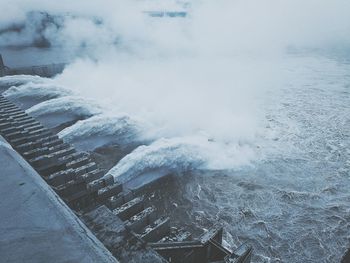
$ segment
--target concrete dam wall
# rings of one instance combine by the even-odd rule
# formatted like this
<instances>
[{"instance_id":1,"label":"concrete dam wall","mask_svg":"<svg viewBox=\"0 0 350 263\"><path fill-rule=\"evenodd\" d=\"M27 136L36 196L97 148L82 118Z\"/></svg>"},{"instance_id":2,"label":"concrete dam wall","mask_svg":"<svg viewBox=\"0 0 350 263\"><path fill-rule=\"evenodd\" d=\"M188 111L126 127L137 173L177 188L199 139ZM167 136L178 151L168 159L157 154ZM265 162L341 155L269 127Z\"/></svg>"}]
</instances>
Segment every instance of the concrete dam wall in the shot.
<instances>
[{"instance_id":1,"label":"concrete dam wall","mask_svg":"<svg viewBox=\"0 0 350 263\"><path fill-rule=\"evenodd\" d=\"M26 67L22 67L10 68L6 66L2 57L0 53L0 77L11 75L36 75L41 77L45 77L49 78L54 76L60 73L64 70L65 64L63 63L54 64L42 65Z\"/></svg>"}]
</instances>

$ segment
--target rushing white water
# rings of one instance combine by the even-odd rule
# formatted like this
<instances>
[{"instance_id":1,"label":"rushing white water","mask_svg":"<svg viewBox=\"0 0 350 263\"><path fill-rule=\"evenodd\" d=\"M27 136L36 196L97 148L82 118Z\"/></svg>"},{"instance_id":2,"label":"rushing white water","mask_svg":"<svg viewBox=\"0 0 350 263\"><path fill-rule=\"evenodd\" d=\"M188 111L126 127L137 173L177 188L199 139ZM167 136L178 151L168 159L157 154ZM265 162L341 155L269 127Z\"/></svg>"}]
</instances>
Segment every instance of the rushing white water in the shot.
<instances>
[{"instance_id":1,"label":"rushing white water","mask_svg":"<svg viewBox=\"0 0 350 263\"><path fill-rule=\"evenodd\" d=\"M63 124L68 123L74 122L80 119L85 119L94 115L100 114L103 112L103 108L92 100L79 97L75 96L66 96L57 98L44 101L26 110L27 113L32 116L35 117L47 127L50 128L56 128Z\"/></svg>"},{"instance_id":2,"label":"rushing white water","mask_svg":"<svg viewBox=\"0 0 350 263\"><path fill-rule=\"evenodd\" d=\"M44 83L35 83L31 82L18 86L13 86L4 92L3 96L11 100L15 100L20 107L25 110L39 103L47 100L65 96L72 95L71 91L58 86L47 81Z\"/></svg>"},{"instance_id":3,"label":"rushing white water","mask_svg":"<svg viewBox=\"0 0 350 263\"><path fill-rule=\"evenodd\" d=\"M253 154L250 149L239 148L233 149L234 147L227 146L226 152L224 147L214 142L210 141L205 136L197 137L185 137L166 139L160 139L147 146L141 146L125 157L114 167L107 174L113 175L118 182L126 182L151 171L160 171L164 175L171 173L179 173L195 169L202 168L210 169L210 167L222 169L225 164L231 166L234 164L238 166L249 163L250 159L246 156L253 158ZM223 164L221 155L228 156L228 152L232 155Z\"/></svg>"},{"instance_id":4,"label":"rushing white water","mask_svg":"<svg viewBox=\"0 0 350 263\"><path fill-rule=\"evenodd\" d=\"M287 55L282 65L283 84L280 89L270 89L266 95L265 114L260 120L261 128L255 137L240 143L216 141L202 131L193 136L169 136L163 139L161 135L167 134L162 127L151 132L155 142L136 148L108 172L114 175L117 181L127 182L133 179L138 184L168 173L190 172L196 176L187 185L185 195L194 204L191 214L196 225L201 226L203 218L221 221L229 231L227 239L232 246L247 240L255 246L255 262L276 262L287 260L293 262L307 261L314 262L338 262L346 248L349 225L350 197L347 190L349 186L350 152L349 118L350 114L350 64L346 53L340 56L306 52ZM112 136L106 141L113 142L133 141L144 132L146 137L151 133L149 129L142 130L132 117L125 118L113 115L98 115L77 123L62 132L61 136L73 141L81 141ZM128 131L137 131L138 136L124 137Z\"/></svg>"},{"instance_id":5,"label":"rushing white water","mask_svg":"<svg viewBox=\"0 0 350 263\"><path fill-rule=\"evenodd\" d=\"M97 104L90 100L86 100L86 99L78 97L66 96L67 97L58 98L46 101L34 106L27 110L27 113L33 116L38 117L49 114L54 114L70 112L80 115L85 116L89 116L99 114L102 112L102 108Z\"/></svg>"},{"instance_id":6,"label":"rushing white water","mask_svg":"<svg viewBox=\"0 0 350 263\"><path fill-rule=\"evenodd\" d=\"M28 83L42 83L48 81L45 79L41 78L37 76L17 75L19 76L7 76L0 78L0 83L1 89L0 87L0 92L2 92L6 90L10 87L13 86L17 86Z\"/></svg>"},{"instance_id":7,"label":"rushing white water","mask_svg":"<svg viewBox=\"0 0 350 263\"><path fill-rule=\"evenodd\" d=\"M112 175L120 182L126 182L139 175L154 170L165 170L164 173L174 172L178 171L179 172L197 167L205 161L198 155L200 151L191 138L187 140L175 138L170 140L164 139L159 140L150 146L140 146L130 154L121 160L115 167L110 170L108 174Z\"/></svg>"},{"instance_id":8,"label":"rushing white water","mask_svg":"<svg viewBox=\"0 0 350 263\"><path fill-rule=\"evenodd\" d=\"M84 150L93 150L104 145L109 144L127 145L131 143L136 143L143 140L141 139L142 129L142 125L128 116L124 115L109 115L103 114L79 121L73 125L63 130L58 135L67 142L72 143L79 149ZM147 127L143 127L145 131Z\"/></svg>"},{"instance_id":9,"label":"rushing white water","mask_svg":"<svg viewBox=\"0 0 350 263\"><path fill-rule=\"evenodd\" d=\"M19 75L15 75L17 76L5 76L0 79L0 85L3 86L16 86L24 84L30 82L35 83L39 83L47 81L48 80L37 76Z\"/></svg>"},{"instance_id":10,"label":"rushing white water","mask_svg":"<svg viewBox=\"0 0 350 263\"><path fill-rule=\"evenodd\" d=\"M87 151L107 144L144 143L120 160L109 172L118 181L139 184L166 174L195 175L186 185L183 194L193 205L191 211L185 206L175 211L189 216L194 225L206 228L205 219L220 220L230 232L225 238L232 247L246 241L252 243L255 250L254 262L338 262L349 243L350 217L349 173L350 167L350 95L349 14L350 2L346 0L305 1L299 0L274 1L242 0L198 1L185 5L169 1L160 6L158 1L132 1L125 3L106 0L92 0L87 3L64 1L57 4L46 1L29 0L23 6L15 1L7 4L14 14L0 19L0 24L22 23L26 25L21 34L5 34L0 43L28 44L43 38L55 46L70 47L84 57L71 64L54 80L53 85L63 86L82 97L67 96L43 102L29 109L29 113L54 127L64 121L73 121L80 117L89 118L78 122L62 131L60 136ZM152 9L183 8L188 14L185 19L152 18L143 13ZM48 24L45 30L36 30L35 26L42 23L43 13L24 13L32 10L35 3L41 2L40 9L54 15L59 24ZM1 84L18 85L28 81L36 82L42 79L22 76L0 79ZM26 86L38 95L52 92L59 95L60 91L44 85L33 88ZM20 88L13 88L6 94L15 100Z\"/></svg>"},{"instance_id":11,"label":"rushing white water","mask_svg":"<svg viewBox=\"0 0 350 263\"><path fill-rule=\"evenodd\" d=\"M65 96L72 95L71 91L50 83L36 83L31 82L18 86L17 82L17 86L13 86L2 93L3 96L9 98L7 99L12 99L17 100L20 98L26 97L35 98L53 98Z\"/></svg>"},{"instance_id":12,"label":"rushing white water","mask_svg":"<svg viewBox=\"0 0 350 263\"><path fill-rule=\"evenodd\" d=\"M267 127L260 145L265 158L250 167L237 171L224 170L220 172L195 173L194 180L187 186L186 197L194 202L194 224L202 225L202 218L221 219L230 231L229 239L238 245L242 240L247 240L254 245L256 255L255 262L339 262L342 255L348 246L348 235L350 226L349 207L350 194L348 190L350 170L350 114L350 57L346 52L338 56L331 55L327 57L302 53L288 58L284 66L288 76L282 89L271 93L265 121Z\"/></svg>"}]
</instances>

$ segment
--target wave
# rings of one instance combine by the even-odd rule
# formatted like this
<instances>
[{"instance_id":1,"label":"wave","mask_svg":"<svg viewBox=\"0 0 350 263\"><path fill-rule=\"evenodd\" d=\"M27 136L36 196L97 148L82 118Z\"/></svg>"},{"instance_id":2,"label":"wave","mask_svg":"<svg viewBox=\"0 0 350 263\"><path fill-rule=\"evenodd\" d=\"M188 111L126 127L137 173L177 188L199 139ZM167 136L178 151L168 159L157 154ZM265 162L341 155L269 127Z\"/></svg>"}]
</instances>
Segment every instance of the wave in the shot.
<instances>
[{"instance_id":1,"label":"wave","mask_svg":"<svg viewBox=\"0 0 350 263\"><path fill-rule=\"evenodd\" d=\"M64 96L66 97L57 98L42 102L26 110L28 114L36 118L49 128L57 127L64 123L68 123L93 116L94 115L100 114L103 112L103 108L91 100L85 99L80 97L70 96Z\"/></svg>"},{"instance_id":2,"label":"wave","mask_svg":"<svg viewBox=\"0 0 350 263\"><path fill-rule=\"evenodd\" d=\"M44 101L56 98L65 96L72 95L72 92L60 86L58 86L50 82L40 83L36 83L31 82L18 86L13 86L6 90L2 95L14 101L20 105L22 109L27 109L31 107Z\"/></svg>"},{"instance_id":3,"label":"wave","mask_svg":"<svg viewBox=\"0 0 350 263\"><path fill-rule=\"evenodd\" d=\"M72 143L80 150L89 150L97 148L107 144L116 144L123 145L134 144L141 141L141 135L142 125L128 116L124 115L115 116L105 115L98 115L87 119L79 121L73 125L63 130L58 135L67 142Z\"/></svg>"},{"instance_id":4,"label":"wave","mask_svg":"<svg viewBox=\"0 0 350 263\"><path fill-rule=\"evenodd\" d=\"M40 97L38 98L45 97L57 98L58 97L72 95L72 92L60 86L58 86L52 83L35 83L31 82L18 86L13 86L11 87L1 95L11 99L16 99L24 97Z\"/></svg>"},{"instance_id":5,"label":"wave","mask_svg":"<svg viewBox=\"0 0 350 263\"><path fill-rule=\"evenodd\" d=\"M170 173L180 173L196 169L224 169L237 167L250 164L251 160L255 157L255 153L249 146L231 145L224 146L220 143L214 142L203 136L190 136L192 137L164 138L160 139L147 146L140 146L125 157L106 174L112 175L117 182L125 183L135 179L141 176L144 183L152 173L158 173L157 177L166 175Z\"/></svg>"},{"instance_id":6,"label":"wave","mask_svg":"<svg viewBox=\"0 0 350 263\"><path fill-rule=\"evenodd\" d=\"M170 172L178 172L192 169L201 165L205 162L204 161L200 154L200 150L194 145L187 141L177 138L170 139L160 139L148 146L140 146L131 153L125 157L114 167L106 174L112 175L116 181L124 183L144 173L147 173L152 171L161 170L164 175Z\"/></svg>"},{"instance_id":7,"label":"wave","mask_svg":"<svg viewBox=\"0 0 350 263\"><path fill-rule=\"evenodd\" d=\"M68 96L66 97L58 98L46 101L34 106L27 110L27 113L33 116L38 117L46 114L55 113L66 112L68 111L73 112L79 115L94 115L102 113L102 108L97 104L90 100L78 97Z\"/></svg>"},{"instance_id":8,"label":"wave","mask_svg":"<svg viewBox=\"0 0 350 263\"><path fill-rule=\"evenodd\" d=\"M43 78L37 76L21 75L18 75L14 76L8 76L0 77L0 93L4 92L5 91L9 88L13 86L17 86L22 85L28 83L42 83L46 81L49 81L49 79Z\"/></svg>"},{"instance_id":9,"label":"wave","mask_svg":"<svg viewBox=\"0 0 350 263\"><path fill-rule=\"evenodd\" d=\"M39 83L47 81L49 81L49 79L43 78L38 76L24 75L16 75L14 76L5 76L0 78L0 86L6 85L7 86L16 86L24 84L30 82L35 83Z\"/></svg>"}]
</instances>

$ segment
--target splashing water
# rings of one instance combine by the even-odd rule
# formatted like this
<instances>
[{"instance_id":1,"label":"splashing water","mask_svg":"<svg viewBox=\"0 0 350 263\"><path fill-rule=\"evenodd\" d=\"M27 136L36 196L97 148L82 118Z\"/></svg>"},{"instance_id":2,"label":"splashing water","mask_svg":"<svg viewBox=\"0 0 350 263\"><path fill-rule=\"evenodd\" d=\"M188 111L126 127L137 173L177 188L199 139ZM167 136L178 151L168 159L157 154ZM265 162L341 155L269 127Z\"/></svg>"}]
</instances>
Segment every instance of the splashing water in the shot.
<instances>
[{"instance_id":1,"label":"splashing water","mask_svg":"<svg viewBox=\"0 0 350 263\"><path fill-rule=\"evenodd\" d=\"M17 100L22 97L26 97L39 98L44 97L49 99L54 98L70 95L72 94L72 92L62 87L56 86L52 84L46 83L36 83L38 84L31 82L18 86L18 82L16 86L13 86L2 93L3 96L9 98L7 99L12 99Z\"/></svg>"},{"instance_id":2,"label":"splashing water","mask_svg":"<svg viewBox=\"0 0 350 263\"><path fill-rule=\"evenodd\" d=\"M191 223L203 228L207 227L205 217L211 221L220 220L230 232L225 238L233 246L247 241L253 244L256 252L253 262L339 262L342 254L349 245L350 216L349 174L350 166L350 97L349 14L350 2L345 0L308 1L292 0L279 3L273 0L221 1L195 1L188 5L186 20L147 18L143 11L157 7L158 1L132 1L128 4L106 1L75 2L61 1L59 5L39 0L42 10L52 13L56 24L49 24L45 30L34 30L33 25L41 24L43 13L31 13L34 0L30 0L23 6L12 1L7 4L18 17L11 15L0 19L0 24L21 23L25 26L21 34L6 34L0 43L10 42L22 45L41 40L66 48L71 44L74 52L84 55L69 66L53 83L73 90L72 95L45 101L31 108L27 111L37 117L57 118L63 111L89 118L63 130L59 135L86 148L93 143L92 148L113 142L122 143L145 138L146 142L127 155L108 172L118 181L129 183L134 180L139 184L169 173L193 175L179 191L192 203L192 210L179 206L175 212L189 215ZM29 81L36 82L42 79L22 76L0 79L7 85L17 85ZM164 8L179 6L177 1L168 1ZM98 103L75 97L73 93L85 98L94 98ZM104 117L108 110L114 118ZM129 120L142 120L142 124ZM93 140L99 136L103 141ZM128 118L120 117L123 112ZM9 93L21 90L11 89ZM99 104L108 106L102 109Z\"/></svg>"},{"instance_id":3,"label":"splashing water","mask_svg":"<svg viewBox=\"0 0 350 263\"><path fill-rule=\"evenodd\" d=\"M67 142L72 143L79 149L84 150L93 150L104 145L116 143L120 145L127 145L131 143L135 143L138 141L142 141L141 135L142 125L129 117L125 115L111 115L101 114L87 119L79 121L73 125L65 129L59 133L59 136ZM147 127L143 127L145 131Z\"/></svg>"},{"instance_id":4,"label":"splashing water","mask_svg":"<svg viewBox=\"0 0 350 263\"><path fill-rule=\"evenodd\" d=\"M46 101L34 106L26 111L27 113L36 117L38 117L47 114L55 114L55 113L71 111L80 115L86 115L90 116L93 115L100 114L102 111L101 107L90 100L83 99L83 98L67 96L67 97L58 98Z\"/></svg>"}]
</instances>

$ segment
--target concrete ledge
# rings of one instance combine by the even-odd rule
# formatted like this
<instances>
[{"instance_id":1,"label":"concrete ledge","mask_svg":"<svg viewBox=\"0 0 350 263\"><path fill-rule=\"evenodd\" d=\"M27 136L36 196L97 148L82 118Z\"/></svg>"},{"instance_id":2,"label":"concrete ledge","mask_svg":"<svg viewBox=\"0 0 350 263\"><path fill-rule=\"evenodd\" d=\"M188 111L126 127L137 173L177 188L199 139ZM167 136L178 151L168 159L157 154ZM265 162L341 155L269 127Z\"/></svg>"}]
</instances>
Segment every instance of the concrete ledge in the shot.
<instances>
[{"instance_id":1,"label":"concrete ledge","mask_svg":"<svg viewBox=\"0 0 350 263\"><path fill-rule=\"evenodd\" d=\"M115 258L108 251L73 213L23 158L0 136L0 250L0 254L1 262L103 262L117 262Z\"/></svg>"}]
</instances>

